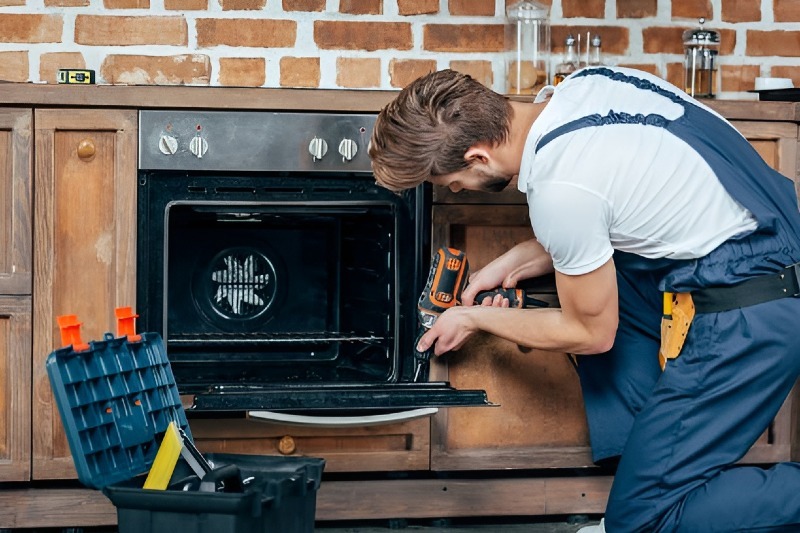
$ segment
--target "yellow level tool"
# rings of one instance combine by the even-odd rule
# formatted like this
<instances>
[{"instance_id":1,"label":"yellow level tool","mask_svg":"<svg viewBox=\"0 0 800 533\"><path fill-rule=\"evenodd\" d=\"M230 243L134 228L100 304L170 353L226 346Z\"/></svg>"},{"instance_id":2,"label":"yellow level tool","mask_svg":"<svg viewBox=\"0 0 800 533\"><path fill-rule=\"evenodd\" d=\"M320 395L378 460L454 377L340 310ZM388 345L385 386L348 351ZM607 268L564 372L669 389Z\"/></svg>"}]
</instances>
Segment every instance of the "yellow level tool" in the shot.
<instances>
[{"instance_id":1,"label":"yellow level tool","mask_svg":"<svg viewBox=\"0 0 800 533\"><path fill-rule=\"evenodd\" d=\"M143 486L144 489L165 490L168 486L183 447L183 440L180 435L177 427L174 422L170 422L168 426L153 463Z\"/></svg>"},{"instance_id":2,"label":"yellow level tool","mask_svg":"<svg viewBox=\"0 0 800 533\"><path fill-rule=\"evenodd\" d=\"M59 84L95 84L95 71L86 69L59 69L57 80Z\"/></svg>"}]
</instances>

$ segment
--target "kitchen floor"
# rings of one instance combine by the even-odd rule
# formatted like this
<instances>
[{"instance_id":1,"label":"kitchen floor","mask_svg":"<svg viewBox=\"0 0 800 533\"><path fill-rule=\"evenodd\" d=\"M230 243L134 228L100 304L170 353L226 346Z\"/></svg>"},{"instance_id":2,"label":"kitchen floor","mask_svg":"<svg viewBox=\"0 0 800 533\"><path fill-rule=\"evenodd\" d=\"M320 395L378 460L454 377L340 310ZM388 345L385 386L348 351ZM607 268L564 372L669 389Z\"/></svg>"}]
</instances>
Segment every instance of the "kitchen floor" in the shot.
<instances>
[{"instance_id":1,"label":"kitchen floor","mask_svg":"<svg viewBox=\"0 0 800 533\"><path fill-rule=\"evenodd\" d=\"M480 533L500 532L505 533L574 533L584 526L599 524L599 517L591 517L580 515L567 517L547 517L539 519L504 521L439 520L427 521L377 521L373 523L357 523L346 525L334 523L330 524L316 524L315 533L386 533L391 530L400 533Z\"/></svg>"}]
</instances>

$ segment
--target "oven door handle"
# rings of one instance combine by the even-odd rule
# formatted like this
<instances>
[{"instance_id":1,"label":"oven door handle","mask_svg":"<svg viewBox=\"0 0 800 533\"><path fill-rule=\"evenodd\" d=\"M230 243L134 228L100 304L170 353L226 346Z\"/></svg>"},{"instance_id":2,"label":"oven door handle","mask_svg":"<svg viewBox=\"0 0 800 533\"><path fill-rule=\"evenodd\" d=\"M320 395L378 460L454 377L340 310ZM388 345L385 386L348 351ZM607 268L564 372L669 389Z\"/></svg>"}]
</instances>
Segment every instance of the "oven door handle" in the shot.
<instances>
[{"instance_id":1,"label":"oven door handle","mask_svg":"<svg viewBox=\"0 0 800 533\"><path fill-rule=\"evenodd\" d=\"M421 408L396 412L372 415L354 416L320 416L302 415L271 411L247 411L248 418L277 423L300 426L323 428L360 427L386 425L400 423L419 418L430 417L438 412L438 408Z\"/></svg>"}]
</instances>

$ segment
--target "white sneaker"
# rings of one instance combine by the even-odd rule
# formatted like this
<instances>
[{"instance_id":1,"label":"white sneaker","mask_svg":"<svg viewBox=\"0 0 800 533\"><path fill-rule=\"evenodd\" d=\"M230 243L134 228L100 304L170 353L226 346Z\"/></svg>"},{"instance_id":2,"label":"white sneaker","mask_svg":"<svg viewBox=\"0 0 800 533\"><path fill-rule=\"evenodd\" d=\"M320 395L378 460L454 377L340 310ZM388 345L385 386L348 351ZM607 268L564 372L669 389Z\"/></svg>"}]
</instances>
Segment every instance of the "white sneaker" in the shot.
<instances>
[{"instance_id":1,"label":"white sneaker","mask_svg":"<svg viewBox=\"0 0 800 533\"><path fill-rule=\"evenodd\" d=\"M601 519L600 523L596 525L592 525L583 527L576 532L578 533L606 533L604 525L604 519Z\"/></svg>"}]
</instances>

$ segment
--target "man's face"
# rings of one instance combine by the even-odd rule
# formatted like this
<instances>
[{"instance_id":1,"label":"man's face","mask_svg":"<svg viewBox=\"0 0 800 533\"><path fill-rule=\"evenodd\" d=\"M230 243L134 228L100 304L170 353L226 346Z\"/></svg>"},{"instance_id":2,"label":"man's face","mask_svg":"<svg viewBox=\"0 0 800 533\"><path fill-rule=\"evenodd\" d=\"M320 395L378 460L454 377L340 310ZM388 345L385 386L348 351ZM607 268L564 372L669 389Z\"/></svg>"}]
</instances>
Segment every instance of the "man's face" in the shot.
<instances>
[{"instance_id":1,"label":"man's face","mask_svg":"<svg viewBox=\"0 0 800 533\"><path fill-rule=\"evenodd\" d=\"M499 192L505 189L512 181L516 176L503 174L492 170L483 165L471 167L462 171L446 175L432 177L428 180L435 185L448 187L453 192L458 192L462 190L468 190L486 192Z\"/></svg>"}]
</instances>

